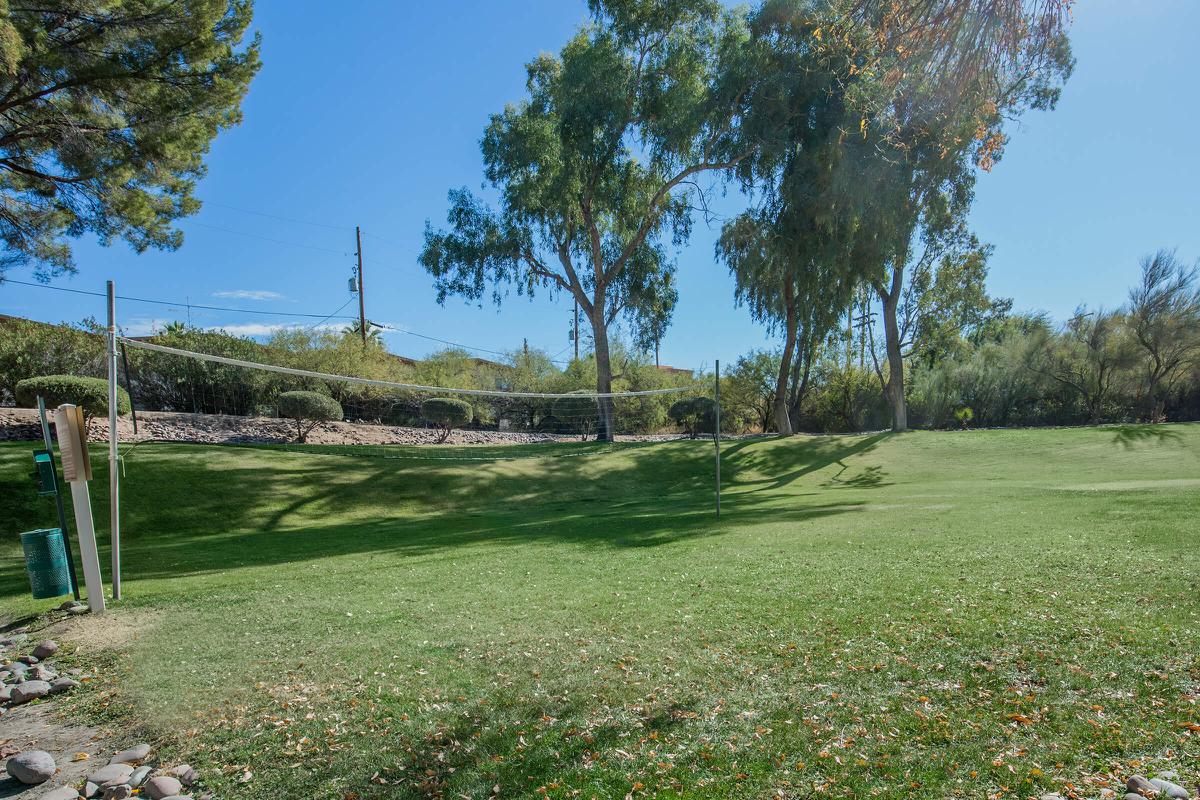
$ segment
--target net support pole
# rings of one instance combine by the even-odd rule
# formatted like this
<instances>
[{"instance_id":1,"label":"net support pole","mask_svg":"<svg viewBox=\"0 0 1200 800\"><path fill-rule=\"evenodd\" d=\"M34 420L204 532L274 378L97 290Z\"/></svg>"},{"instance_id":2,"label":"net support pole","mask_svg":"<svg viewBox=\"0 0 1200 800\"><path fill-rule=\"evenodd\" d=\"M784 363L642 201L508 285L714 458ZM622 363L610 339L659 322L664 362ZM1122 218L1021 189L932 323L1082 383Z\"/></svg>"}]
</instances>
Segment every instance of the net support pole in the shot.
<instances>
[{"instance_id":1,"label":"net support pole","mask_svg":"<svg viewBox=\"0 0 1200 800\"><path fill-rule=\"evenodd\" d=\"M721 478L720 445L720 367L718 358L715 362L715 414L714 427L715 461L716 516L719 520L721 505Z\"/></svg>"},{"instance_id":2,"label":"net support pole","mask_svg":"<svg viewBox=\"0 0 1200 800\"><path fill-rule=\"evenodd\" d=\"M109 472L110 528L112 568L112 596L114 601L121 600L120 535L119 502L119 463L117 422L118 412L118 353L116 343L116 319L114 282L110 279L107 283L107 349L109 448Z\"/></svg>"}]
</instances>

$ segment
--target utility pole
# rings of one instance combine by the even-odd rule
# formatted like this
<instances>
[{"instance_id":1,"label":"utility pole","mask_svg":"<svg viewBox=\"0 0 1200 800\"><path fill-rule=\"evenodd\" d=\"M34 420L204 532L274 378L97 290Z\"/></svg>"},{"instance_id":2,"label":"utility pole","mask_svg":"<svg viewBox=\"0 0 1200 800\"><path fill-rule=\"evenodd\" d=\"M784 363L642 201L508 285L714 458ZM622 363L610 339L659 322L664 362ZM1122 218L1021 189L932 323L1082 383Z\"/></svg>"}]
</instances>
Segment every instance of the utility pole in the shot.
<instances>
[{"instance_id":1,"label":"utility pole","mask_svg":"<svg viewBox=\"0 0 1200 800\"><path fill-rule=\"evenodd\" d=\"M573 337L574 341L574 360L579 361L579 306L578 299L575 297L574 306L574 333Z\"/></svg>"},{"instance_id":2,"label":"utility pole","mask_svg":"<svg viewBox=\"0 0 1200 800\"><path fill-rule=\"evenodd\" d=\"M360 227L356 226L356 245L357 267L360 319L360 332L364 348L367 341L367 330L365 316L365 293L363 281L363 273L361 239Z\"/></svg>"}]
</instances>

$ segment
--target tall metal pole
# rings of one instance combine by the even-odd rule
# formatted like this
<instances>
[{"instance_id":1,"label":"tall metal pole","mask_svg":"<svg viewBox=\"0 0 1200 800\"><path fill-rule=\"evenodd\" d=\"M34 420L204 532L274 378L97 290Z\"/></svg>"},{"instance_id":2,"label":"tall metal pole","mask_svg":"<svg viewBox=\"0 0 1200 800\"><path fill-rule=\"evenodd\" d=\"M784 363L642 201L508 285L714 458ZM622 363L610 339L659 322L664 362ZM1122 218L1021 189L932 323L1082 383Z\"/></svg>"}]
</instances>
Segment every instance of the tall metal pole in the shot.
<instances>
[{"instance_id":1,"label":"tall metal pole","mask_svg":"<svg viewBox=\"0 0 1200 800\"><path fill-rule=\"evenodd\" d=\"M363 281L363 271L361 237L360 227L356 226L356 244L357 266L360 319L360 331L363 345L365 346L367 341L367 333L365 317L365 291Z\"/></svg>"},{"instance_id":2,"label":"tall metal pole","mask_svg":"<svg viewBox=\"0 0 1200 800\"><path fill-rule=\"evenodd\" d=\"M112 592L114 601L121 599L120 543L118 445L117 419L118 413L118 363L117 365L115 294L113 281L107 281L108 347L107 359L108 369L108 379L109 461L110 532L111 542L112 572Z\"/></svg>"},{"instance_id":3,"label":"tall metal pole","mask_svg":"<svg viewBox=\"0 0 1200 800\"><path fill-rule=\"evenodd\" d=\"M574 305L574 360L579 361L579 307L578 298L575 298Z\"/></svg>"},{"instance_id":4,"label":"tall metal pole","mask_svg":"<svg viewBox=\"0 0 1200 800\"><path fill-rule=\"evenodd\" d=\"M59 523L67 552L68 568L74 599L80 600L79 586L76 569L74 553L71 544L62 495L62 490L58 483L56 462L46 414L45 402L42 396L38 394L37 401L40 424L45 448L49 455L51 469L55 471L56 492L54 496Z\"/></svg>"},{"instance_id":5,"label":"tall metal pole","mask_svg":"<svg viewBox=\"0 0 1200 800\"><path fill-rule=\"evenodd\" d=\"M715 363L715 426L714 439L716 455L715 462L716 506L716 517L720 517L721 494L720 449L720 368L718 359Z\"/></svg>"}]
</instances>

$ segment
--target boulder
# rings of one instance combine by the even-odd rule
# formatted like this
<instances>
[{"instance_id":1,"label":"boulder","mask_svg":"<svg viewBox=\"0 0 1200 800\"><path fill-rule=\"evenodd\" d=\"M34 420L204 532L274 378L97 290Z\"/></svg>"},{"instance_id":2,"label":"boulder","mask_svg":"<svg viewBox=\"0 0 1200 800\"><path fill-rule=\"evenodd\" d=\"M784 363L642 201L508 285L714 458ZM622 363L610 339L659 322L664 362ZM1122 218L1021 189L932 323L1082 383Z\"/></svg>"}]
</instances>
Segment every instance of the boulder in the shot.
<instances>
[{"instance_id":1,"label":"boulder","mask_svg":"<svg viewBox=\"0 0 1200 800\"><path fill-rule=\"evenodd\" d=\"M42 680L29 680L15 686L11 691L11 702L15 705L20 705L28 702L34 699L44 697L50 693L50 684Z\"/></svg>"},{"instance_id":2,"label":"boulder","mask_svg":"<svg viewBox=\"0 0 1200 800\"><path fill-rule=\"evenodd\" d=\"M60 677L51 681L49 693L53 695L65 692L78 687L80 683L70 678Z\"/></svg>"},{"instance_id":3,"label":"boulder","mask_svg":"<svg viewBox=\"0 0 1200 800\"><path fill-rule=\"evenodd\" d=\"M59 648L56 642L52 640L44 640L37 645L31 654L38 659L42 660L57 653Z\"/></svg>"},{"instance_id":4,"label":"boulder","mask_svg":"<svg viewBox=\"0 0 1200 800\"><path fill-rule=\"evenodd\" d=\"M1187 800L1190 796L1189 792L1183 787L1169 780L1161 778L1150 779L1150 783L1160 792L1163 797L1172 798L1175 800Z\"/></svg>"},{"instance_id":5,"label":"boulder","mask_svg":"<svg viewBox=\"0 0 1200 800\"><path fill-rule=\"evenodd\" d=\"M43 783L51 778L55 773L57 766L53 758L49 753L39 750L29 750L17 754L7 760L6 769L11 776L23 784L34 785Z\"/></svg>"},{"instance_id":6,"label":"boulder","mask_svg":"<svg viewBox=\"0 0 1200 800\"><path fill-rule=\"evenodd\" d=\"M148 757L151 750L150 744L142 743L117 753L110 760L110 764L124 763L129 764L139 763Z\"/></svg>"},{"instance_id":7,"label":"boulder","mask_svg":"<svg viewBox=\"0 0 1200 800\"><path fill-rule=\"evenodd\" d=\"M110 764L94 771L87 776L87 780L98 787L115 780L123 781L128 779L135 769L127 764Z\"/></svg>"},{"instance_id":8,"label":"boulder","mask_svg":"<svg viewBox=\"0 0 1200 800\"><path fill-rule=\"evenodd\" d=\"M151 800L163 800L168 797L178 796L182 789L182 783L177 779L170 776L157 776L147 781L143 789L143 794Z\"/></svg>"}]
</instances>

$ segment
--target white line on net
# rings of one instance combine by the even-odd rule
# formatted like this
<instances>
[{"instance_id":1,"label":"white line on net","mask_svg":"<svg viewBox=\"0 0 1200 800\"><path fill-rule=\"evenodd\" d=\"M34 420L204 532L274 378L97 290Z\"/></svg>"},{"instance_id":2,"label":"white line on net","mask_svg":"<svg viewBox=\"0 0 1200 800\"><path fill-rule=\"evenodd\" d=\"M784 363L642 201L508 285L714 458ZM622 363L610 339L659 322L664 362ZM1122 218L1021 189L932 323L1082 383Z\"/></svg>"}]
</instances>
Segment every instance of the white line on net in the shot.
<instances>
[{"instance_id":1,"label":"white line on net","mask_svg":"<svg viewBox=\"0 0 1200 800\"><path fill-rule=\"evenodd\" d=\"M494 397L555 399L560 398L617 398L677 394L693 391L706 385L698 383L685 387L635 391L600 393L555 393L515 392L430 386L324 373L249 361L185 350L117 336L117 340L131 347L210 362L295 376L421 392L436 392L474 396Z\"/></svg>"}]
</instances>

